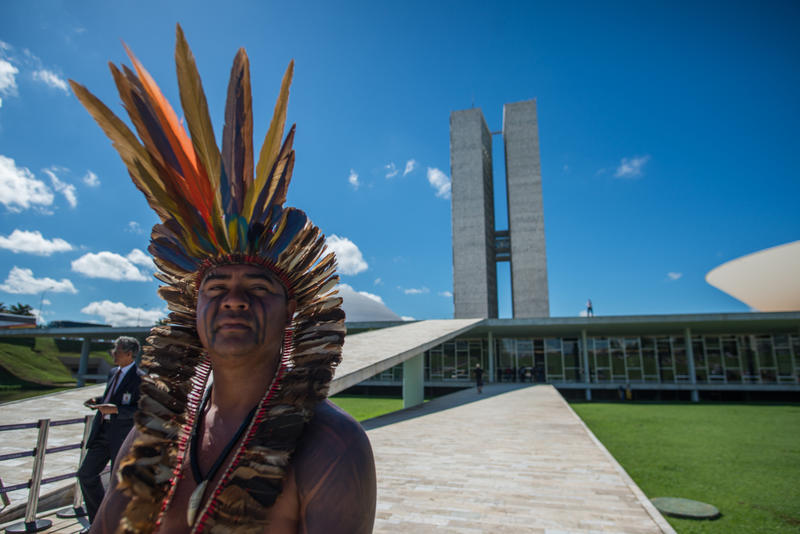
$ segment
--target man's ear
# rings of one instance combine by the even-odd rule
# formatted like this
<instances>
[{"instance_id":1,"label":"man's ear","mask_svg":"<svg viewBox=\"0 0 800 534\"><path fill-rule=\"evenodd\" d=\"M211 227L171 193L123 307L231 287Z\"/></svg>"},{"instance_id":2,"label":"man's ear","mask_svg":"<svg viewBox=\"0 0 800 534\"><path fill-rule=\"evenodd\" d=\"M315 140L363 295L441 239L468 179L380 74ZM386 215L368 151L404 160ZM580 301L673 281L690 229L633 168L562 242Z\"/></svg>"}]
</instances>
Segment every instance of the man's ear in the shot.
<instances>
[{"instance_id":1,"label":"man's ear","mask_svg":"<svg viewBox=\"0 0 800 534\"><path fill-rule=\"evenodd\" d=\"M287 300L287 324L290 324L292 320L296 310L297 305L297 301L293 299Z\"/></svg>"}]
</instances>

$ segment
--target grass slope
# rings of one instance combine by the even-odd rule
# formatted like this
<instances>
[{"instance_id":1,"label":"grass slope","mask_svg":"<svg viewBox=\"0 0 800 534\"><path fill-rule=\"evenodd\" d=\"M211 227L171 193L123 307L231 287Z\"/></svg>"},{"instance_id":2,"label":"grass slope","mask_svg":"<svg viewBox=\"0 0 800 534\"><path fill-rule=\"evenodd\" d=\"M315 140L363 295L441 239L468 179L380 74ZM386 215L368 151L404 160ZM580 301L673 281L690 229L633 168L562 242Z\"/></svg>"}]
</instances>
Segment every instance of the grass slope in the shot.
<instances>
[{"instance_id":1,"label":"grass slope","mask_svg":"<svg viewBox=\"0 0 800 534\"><path fill-rule=\"evenodd\" d=\"M800 405L686 404L578 403L571 406L637 483L649 498L664 496L681 497L711 503L721 510L722 518L712 521L697 521L667 518L678 533L800 533Z\"/></svg>"},{"instance_id":2,"label":"grass slope","mask_svg":"<svg viewBox=\"0 0 800 534\"><path fill-rule=\"evenodd\" d=\"M368 397L358 396L338 395L330 398L330 400L357 420L361 421L402 409L403 403L401 398Z\"/></svg>"},{"instance_id":3,"label":"grass slope","mask_svg":"<svg viewBox=\"0 0 800 534\"><path fill-rule=\"evenodd\" d=\"M0 364L7 373L16 377L19 381L41 386L54 386L74 384L74 380L69 371L58 358L59 353L53 340L48 338L37 338L33 350L27 347L5 343L0 343ZM3 382L13 382L13 380L3 380Z\"/></svg>"}]
</instances>

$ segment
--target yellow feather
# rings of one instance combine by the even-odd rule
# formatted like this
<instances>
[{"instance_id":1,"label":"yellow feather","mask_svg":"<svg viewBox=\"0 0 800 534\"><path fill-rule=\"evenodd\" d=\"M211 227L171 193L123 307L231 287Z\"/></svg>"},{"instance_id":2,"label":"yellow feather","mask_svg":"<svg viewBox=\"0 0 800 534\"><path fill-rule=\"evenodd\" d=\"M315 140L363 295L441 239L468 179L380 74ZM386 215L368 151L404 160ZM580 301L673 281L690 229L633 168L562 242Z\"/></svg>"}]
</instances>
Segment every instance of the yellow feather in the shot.
<instances>
[{"instance_id":1,"label":"yellow feather","mask_svg":"<svg viewBox=\"0 0 800 534\"><path fill-rule=\"evenodd\" d=\"M254 182L248 191L245 199L244 212L246 218L251 218L254 205L264 186L275 187L275 178L268 185L267 180L280 150L285 125L289 91L293 75L294 62L291 60L283 77L280 92L275 107L272 119L259 155Z\"/></svg>"}]
</instances>

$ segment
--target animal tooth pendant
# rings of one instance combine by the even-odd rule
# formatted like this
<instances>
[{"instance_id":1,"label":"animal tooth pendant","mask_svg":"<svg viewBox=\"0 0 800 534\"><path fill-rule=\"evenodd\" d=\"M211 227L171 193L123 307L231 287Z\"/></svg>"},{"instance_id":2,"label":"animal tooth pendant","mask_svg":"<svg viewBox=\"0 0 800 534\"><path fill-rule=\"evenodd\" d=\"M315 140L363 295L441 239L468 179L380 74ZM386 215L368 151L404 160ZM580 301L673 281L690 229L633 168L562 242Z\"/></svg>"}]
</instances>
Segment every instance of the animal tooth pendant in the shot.
<instances>
[{"instance_id":1,"label":"animal tooth pendant","mask_svg":"<svg viewBox=\"0 0 800 534\"><path fill-rule=\"evenodd\" d=\"M188 503L186 519L189 526L192 526L194 523L203 498L206 486L209 480L205 480L199 483L191 495Z\"/></svg>"}]
</instances>

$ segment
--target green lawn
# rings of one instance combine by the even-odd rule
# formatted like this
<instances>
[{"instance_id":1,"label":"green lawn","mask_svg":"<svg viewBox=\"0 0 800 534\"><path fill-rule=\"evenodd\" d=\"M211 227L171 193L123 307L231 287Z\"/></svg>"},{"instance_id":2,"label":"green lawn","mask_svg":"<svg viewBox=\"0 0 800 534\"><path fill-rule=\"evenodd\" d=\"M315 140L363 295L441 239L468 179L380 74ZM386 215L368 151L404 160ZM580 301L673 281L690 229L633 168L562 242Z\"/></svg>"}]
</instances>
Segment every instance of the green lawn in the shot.
<instances>
[{"instance_id":1,"label":"green lawn","mask_svg":"<svg viewBox=\"0 0 800 534\"><path fill-rule=\"evenodd\" d=\"M800 405L717 404L575 403L572 407L650 498L665 496L688 498L710 503L720 509L722 518L712 521L697 521L667 518L678 533L800 533Z\"/></svg>"},{"instance_id":2,"label":"green lawn","mask_svg":"<svg viewBox=\"0 0 800 534\"><path fill-rule=\"evenodd\" d=\"M401 398L370 397L338 395L330 398L335 404L355 418L356 420L361 421L402 409L403 403Z\"/></svg>"},{"instance_id":3,"label":"green lawn","mask_svg":"<svg viewBox=\"0 0 800 534\"><path fill-rule=\"evenodd\" d=\"M8 373L21 381L33 384L51 386L75 383L69 371L56 356L59 354L52 339L37 338L35 348L31 348L7 343L0 343L0 364ZM10 386L14 380L8 380Z\"/></svg>"}]
</instances>

